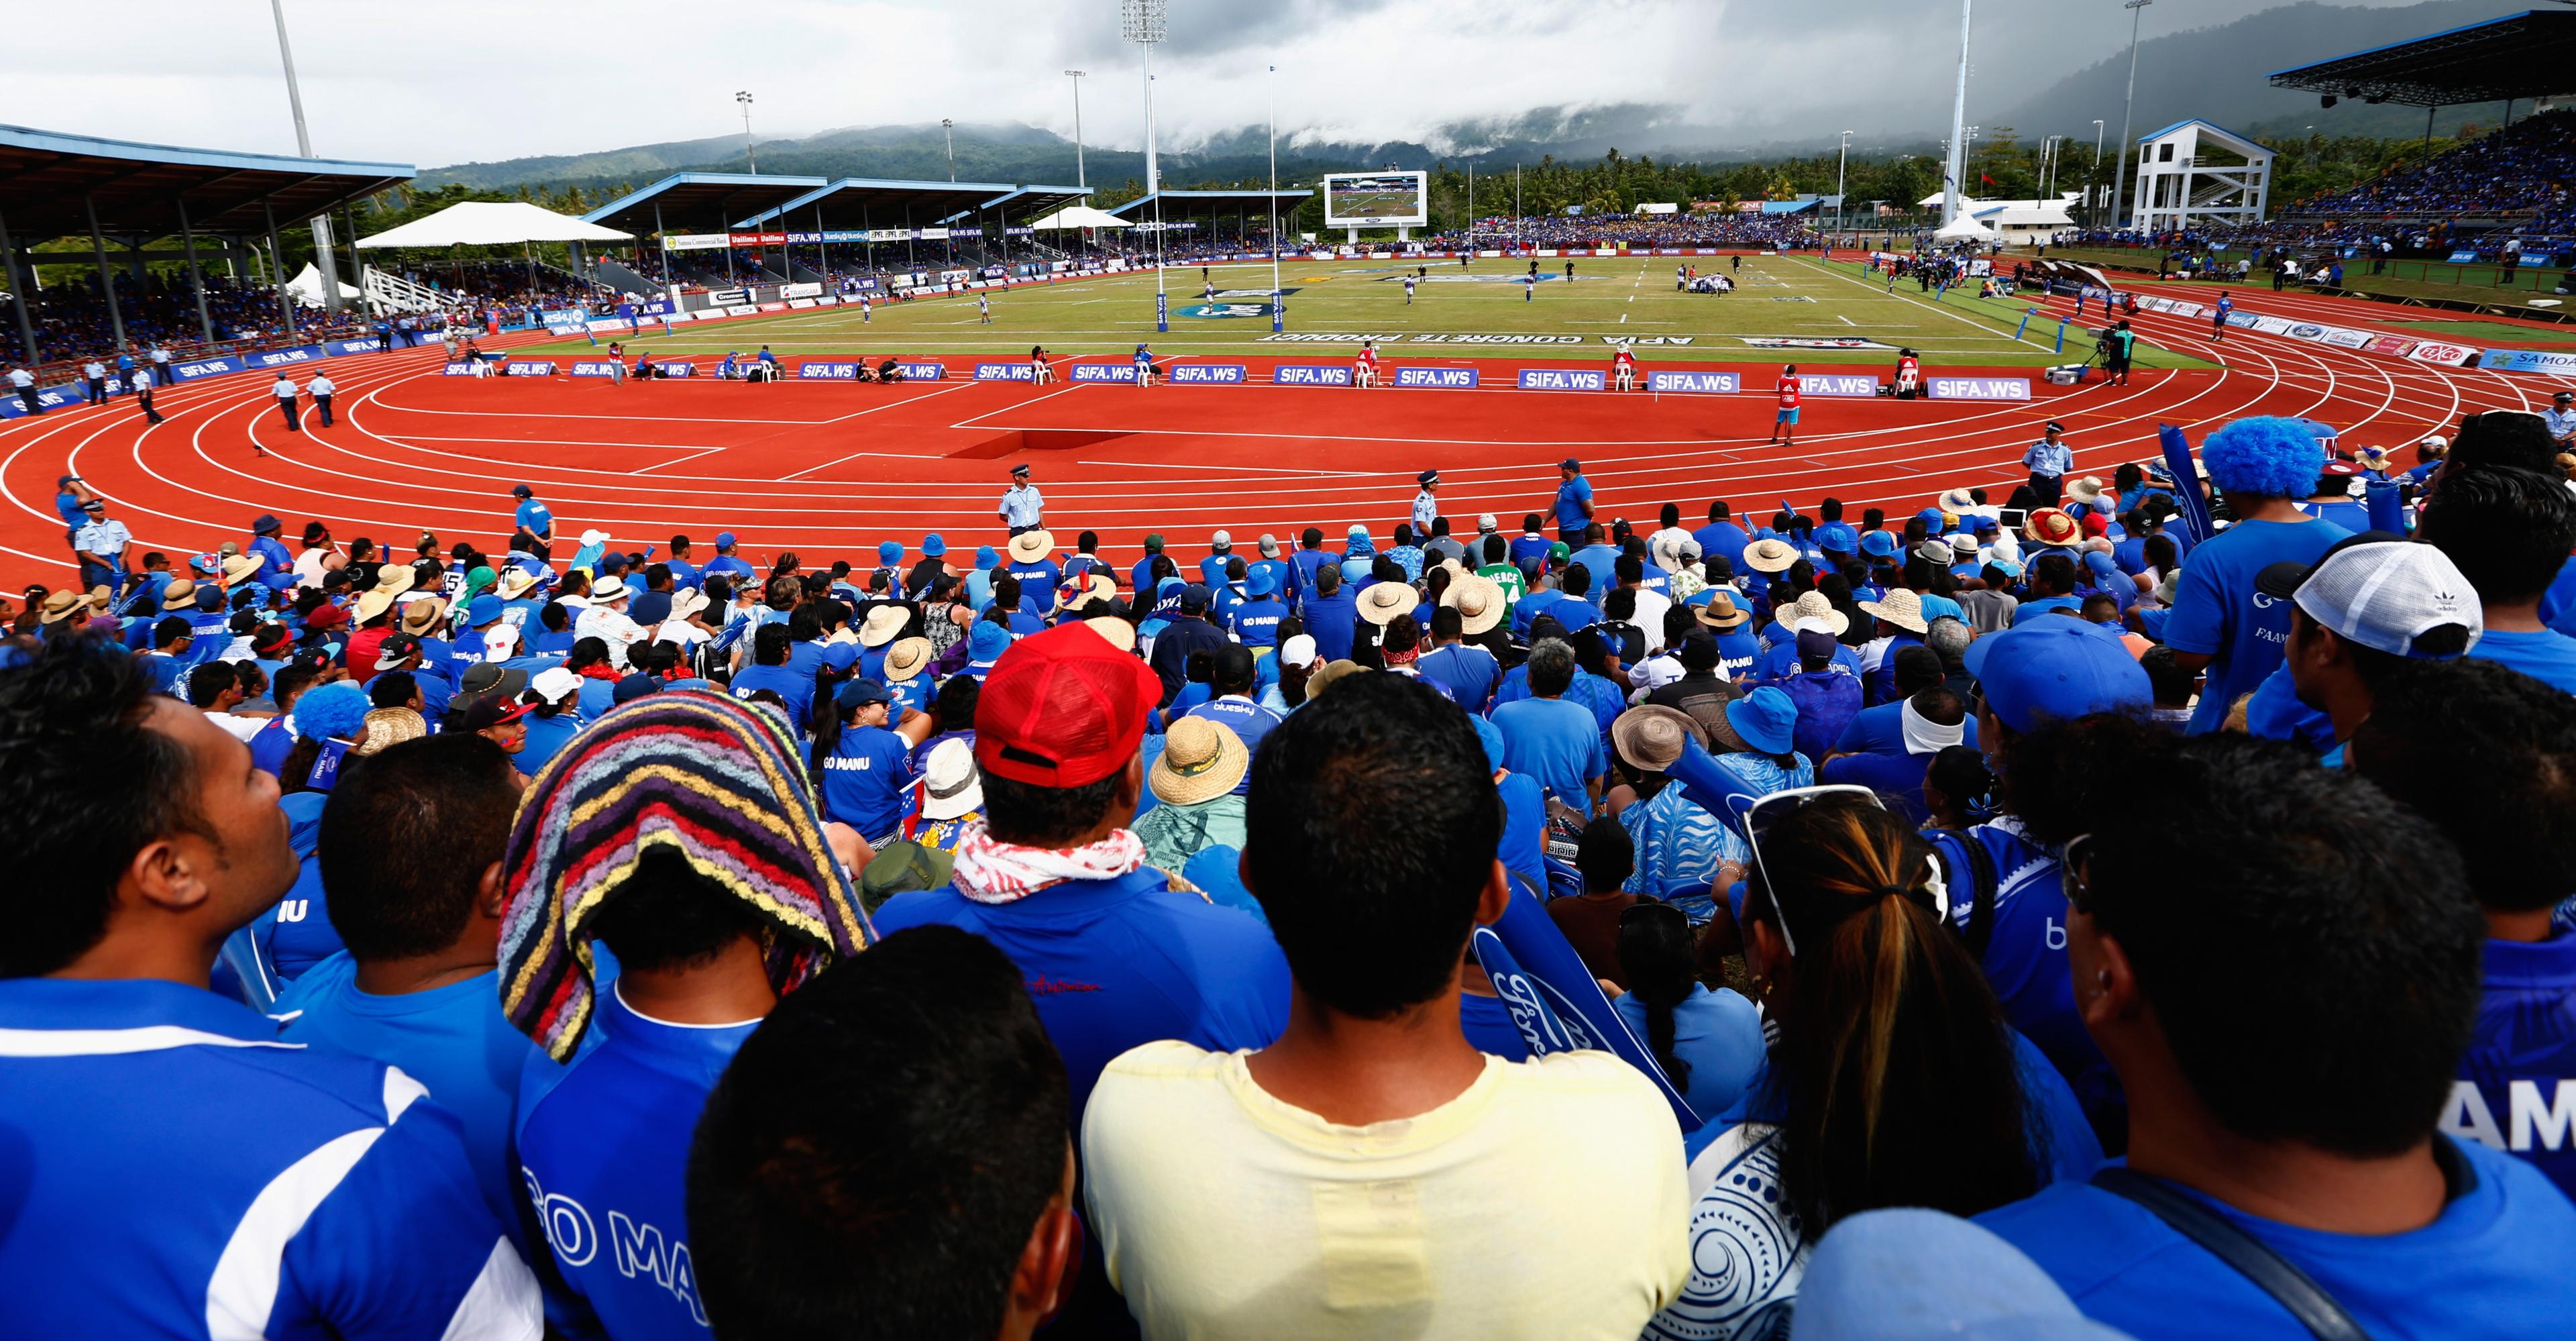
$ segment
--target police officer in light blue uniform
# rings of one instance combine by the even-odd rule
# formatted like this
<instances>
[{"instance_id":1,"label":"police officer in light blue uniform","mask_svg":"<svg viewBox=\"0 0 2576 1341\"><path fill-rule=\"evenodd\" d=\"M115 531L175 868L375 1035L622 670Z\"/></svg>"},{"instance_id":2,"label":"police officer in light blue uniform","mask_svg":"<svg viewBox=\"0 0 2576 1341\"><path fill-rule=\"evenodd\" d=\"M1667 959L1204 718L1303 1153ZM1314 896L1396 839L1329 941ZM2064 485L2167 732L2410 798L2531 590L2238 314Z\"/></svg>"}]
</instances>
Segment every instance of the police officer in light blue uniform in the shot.
<instances>
[{"instance_id":1,"label":"police officer in light blue uniform","mask_svg":"<svg viewBox=\"0 0 2576 1341\"><path fill-rule=\"evenodd\" d=\"M1026 464L1013 465L1010 472L1012 483L1001 499L998 514L1012 536L1043 528L1043 493L1029 483L1032 469Z\"/></svg>"},{"instance_id":2,"label":"police officer in light blue uniform","mask_svg":"<svg viewBox=\"0 0 2576 1341\"><path fill-rule=\"evenodd\" d=\"M2062 441L2063 425L2052 419L2047 423L2043 438L2030 446L2021 461L2029 471L2028 487L2040 498L2040 507L2057 507L2062 499L2062 477L2073 468L2072 449Z\"/></svg>"}]
</instances>

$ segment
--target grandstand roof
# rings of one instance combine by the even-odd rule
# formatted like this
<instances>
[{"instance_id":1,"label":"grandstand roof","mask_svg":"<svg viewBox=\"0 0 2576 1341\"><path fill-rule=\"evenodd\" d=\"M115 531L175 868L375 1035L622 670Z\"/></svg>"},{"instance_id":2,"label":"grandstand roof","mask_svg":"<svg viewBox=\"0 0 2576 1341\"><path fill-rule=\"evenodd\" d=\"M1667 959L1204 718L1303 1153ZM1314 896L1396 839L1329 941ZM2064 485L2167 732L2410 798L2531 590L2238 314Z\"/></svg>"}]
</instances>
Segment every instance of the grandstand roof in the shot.
<instances>
[{"instance_id":1,"label":"grandstand roof","mask_svg":"<svg viewBox=\"0 0 2576 1341\"><path fill-rule=\"evenodd\" d=\"M2542 97L2576 90L2576 73L2570 73L2570 57L2576 57L2576 12L2533 10L2272 73L2268 78L2272 86L2369 101L2424 107Z\"/></svg>"},{"instance_id":2,"label":"grandstand roof","mask_svg":"<svg viewBox=\"0 0 2576 1341\"><path fill-rule=\"evenodd\" d=\"M898 222L908 216L915 225L931 224L993 206L1031 189L1040 193L1047 209L1087 193L1084 188L1025 188L1003 183L842 178L824 184L734 222L734 227L751 227L776 221L803 225L817 207L848 218L850 211L863 211L879 223Z\"/></svg>"},{"instance_id":3,"label":"grandstand roof","mask_svg":"<svg viewBox=\"0 0 2576 1341\"><path fill-rule=\"evenodd\" d=\"M828 183L822 177L682 172L661 179L582 216L585 221L644 235L655 230L658 206L660 226L671 231L721 229L746 216L769 210Z\"/></svg>"},{"instance_id":4,"label":"grandstand roof","mask_svg":"<svg viewBox=\"0 0 2576 1341\"><path fill-rule=\"evenodd\" d=\"M0 213L15 240L30 241L87 233L93 204L101 232L124 237L156 237L180 232L180 200L185 202L188 225L200 232L249 236L266 230L265 202L281 229L416 176L411 165L241 153L137 143L0 125Z\"/></svg>"},{"instance_id":5,"label":"grandstand roof","mask_svg":"<svg viewBox=\"0 0 2576 1341\"><path fill-rule=\"evenodd\" d=\"M1237 208L1248 210L1257 206L1266 207L1275 196L1284 210L1313 197L1312 189L1203 189L1199 190L1165 190L1145 195L1111 208L1107 212L1133 219L1150 216L1158 199L1163 202L1164 213L1225 213Z\"/></svg>"}]
</instances>

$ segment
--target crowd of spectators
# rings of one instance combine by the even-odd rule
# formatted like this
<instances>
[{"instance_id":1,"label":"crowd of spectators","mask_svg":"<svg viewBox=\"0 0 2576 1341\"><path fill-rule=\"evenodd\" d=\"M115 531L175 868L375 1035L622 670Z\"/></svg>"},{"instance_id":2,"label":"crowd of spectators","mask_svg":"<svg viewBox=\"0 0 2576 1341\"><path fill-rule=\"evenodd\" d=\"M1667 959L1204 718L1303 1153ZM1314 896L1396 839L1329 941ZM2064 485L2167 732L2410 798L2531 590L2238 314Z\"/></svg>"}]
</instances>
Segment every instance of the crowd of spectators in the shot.
<instances>
[{"instance_id":1,"label":"crowd of spectators","mask_svg":"<svg viewBox=\"0 0 2576 1341\"><path fill-rule=\"evenodd\" d=\"M29 291L25 296L41 354L48 363L114 356L118 352L111 320L94 275ZM183 275L154 272L139 286L129 273L118 273L113 287L127 340L135 349L157 343L176 352L206 348L194 290ZM285 320L273 288L210 275L206 283L206 314L213 323L217 346L282 336ZM28 356L8 298L0 296L0 367L26 362ZM299 329L309 323L299 312Z\"/></svg>"},{"instance_id":2,"label":"crowd of spectators","mask_svg":"<svg viewBox=\"0 0 2576 1341\"><path fill-rule=\"evenodd\" d=\"M2552 419L2498 410L2398 452L2332 453L2305 420L2240 419L2204 440L2201 483L2136 464L2078 477L2054 427L2006 498L1963 484L1898 515L1843 507L1611 516L1577 460L1524 517L1446 516L1435 471L1395 526L1066 544L1023 479L991 544L907 537L826 562L720 535L643 545L512 490L509 532L394 545L266 515L202 555L126 554L113 500L68 475L56 504L97 585L27 591L0 652L0 905L0 1094L8 1094L0 1284L20 1332L475 1337L1175 1337L2559 1337L2576 1311L2576 933L2565 914L2576 887L2576 505Z\"/></svg>"},{"instance_id":3,"label":"crowd of spectators","mask_svg":"<svg viewBox=\"0 0 2576 1341\"><path fill-rule=\"evenodd\" d=\"M1591 214L1488 218L1477 222L1472 234L1477 248L1551 248L1625 246L1635 248L1700 247L1753 247L1782 250L1821 247L1825 241L1810 221L1794 217L1724 212L1660 214ZM1435 248L1467 245L1469 230L1443 230L1429 241Z\"/></svg>"}]
</instances>

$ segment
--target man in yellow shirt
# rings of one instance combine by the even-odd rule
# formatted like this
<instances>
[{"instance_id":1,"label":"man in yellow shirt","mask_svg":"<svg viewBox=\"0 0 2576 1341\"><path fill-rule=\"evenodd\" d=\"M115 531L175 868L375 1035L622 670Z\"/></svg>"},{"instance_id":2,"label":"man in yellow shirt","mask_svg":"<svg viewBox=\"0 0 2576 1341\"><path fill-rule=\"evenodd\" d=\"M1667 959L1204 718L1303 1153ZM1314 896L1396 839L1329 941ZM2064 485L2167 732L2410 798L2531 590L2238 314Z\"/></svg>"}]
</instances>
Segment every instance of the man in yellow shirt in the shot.
<instances>
[{"instance_id":1,"label":"man in yellow shirt","mask_svg":"<svg viewBox=\"0 0 2576 1341\"><path fill-rule=\"evenodd\" d=\"M1295 979L1290 1019L1279 1040L1261 1051L1214 1053L1177 1040L1143 1045L1112 1061L1094 1090L1082 1129L1089 1211L1110 1275L1148 1337L1633 1338L1687 1279L1688 1189L1674 1112L1647 1078L1607 1052L1560 1053L1517 1064L1477 1052L1460 1031L1458 968L1471 925L1499 918L1513 895L1495 855L1502 813L1482 748L1464 714L1410 676L1355 676L1269 735L1253 766L1242 876L1262 905Z\"/></svg>"}]
</instances>

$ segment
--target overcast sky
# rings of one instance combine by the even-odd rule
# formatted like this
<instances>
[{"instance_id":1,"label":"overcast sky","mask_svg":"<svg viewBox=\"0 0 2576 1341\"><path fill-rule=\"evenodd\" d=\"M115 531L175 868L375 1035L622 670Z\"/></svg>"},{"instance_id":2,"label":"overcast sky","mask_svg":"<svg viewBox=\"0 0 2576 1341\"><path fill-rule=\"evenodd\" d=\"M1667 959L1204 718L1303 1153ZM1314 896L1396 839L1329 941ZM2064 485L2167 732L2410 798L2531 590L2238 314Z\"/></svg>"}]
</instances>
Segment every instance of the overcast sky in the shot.
<instances>
[{"instance_id":1,"label":"overcast sky","mask_svg":"<svg viewBox=\"0 0 2576 1341\"><path fill-rule=\"evenodd\" d=\"M886 123L1022 121L1070 135L1074 117L1067 68L1083 68L1085 139L1132 148L1143 141L1138 50L1119 41L1116 0L774 0L749 8L660 0L286 0L315 154L431 166L739 133L735 90L755 93L753 130L763 138ZM1842 0L1826 7L1769 0L1522 0L1495 6L1444 0L1171 0L1169 37L1156 56L1157 119L1167 146L1263 119L1265 66L1276 63L1279 125L1352 141L1423 137L1445 123L1556 106L1669 103L1688 121L1742 129L1752 138L1827 138L1845 126L1946 131L1958 11L1940 0ZM268 6L255 0L127 0L94 32L75 8L54 7L44 40L0 40L0 122L161 143L290 154L297 151ZM1969 117L2001 108L2126 44L2129 20L2117 0L1985 0L1979 6ZM2148 35L2226 22L2257 6L2242 0L2157 0L2144 14ZM2460 0L2444 8L2458 23L2520 6ZM2282 52L2283 65L2344 51L2324 23L2315 50ZM2383 8L2413 0L2344 0Z\"/></svg>"}]
</instances>

